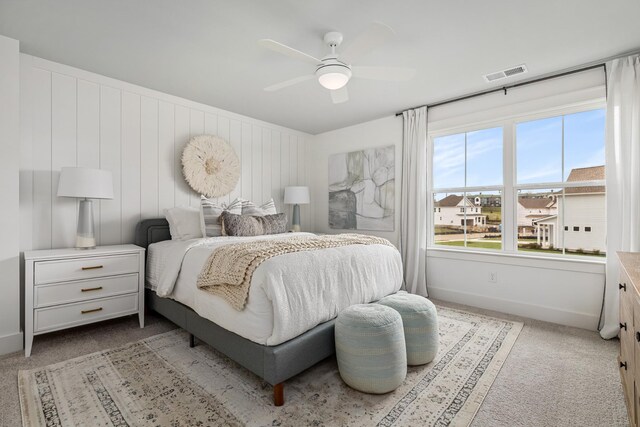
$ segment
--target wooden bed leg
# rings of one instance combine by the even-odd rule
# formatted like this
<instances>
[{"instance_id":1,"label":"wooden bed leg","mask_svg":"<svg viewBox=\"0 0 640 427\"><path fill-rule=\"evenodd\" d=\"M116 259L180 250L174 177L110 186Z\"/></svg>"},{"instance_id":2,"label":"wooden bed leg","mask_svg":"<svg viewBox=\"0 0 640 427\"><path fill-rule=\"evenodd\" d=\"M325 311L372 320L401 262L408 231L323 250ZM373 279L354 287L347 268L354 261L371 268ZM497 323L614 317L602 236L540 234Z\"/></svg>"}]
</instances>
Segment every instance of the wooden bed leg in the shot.
<instances>
[{"instance_id":1,"label":"wooden bed leg","mask_svg":"<svg viewBox=\"0 0 640 427\"><path fill-rule=\"evenodd\" d=\"M284 403L284 383L280 383L273 386L274 396L274 405L277 406L282 406Z\"/></svg>"},{"instance_id":2,"label":"wooden bed leg","mask_svg":"<svg viewBox=\"0 0 640 427\"><path fill-rule=\"evenodd\" d=\"M191 348L195 347L195 336L193 334L189 334L189 347Z\"/></svg>"}]
</instances>

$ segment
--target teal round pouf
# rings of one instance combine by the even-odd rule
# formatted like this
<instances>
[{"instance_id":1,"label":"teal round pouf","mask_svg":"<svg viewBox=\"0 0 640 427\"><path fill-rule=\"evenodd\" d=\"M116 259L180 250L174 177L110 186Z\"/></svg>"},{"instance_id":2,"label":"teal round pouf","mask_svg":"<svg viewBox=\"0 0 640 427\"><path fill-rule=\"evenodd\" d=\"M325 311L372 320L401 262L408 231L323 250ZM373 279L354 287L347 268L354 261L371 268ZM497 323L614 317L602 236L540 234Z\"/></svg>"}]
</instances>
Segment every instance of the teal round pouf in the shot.
<instances>
[{"instance_id":1,"label":"teal round pouf","mask_svg":"<svg viewBox=\"0 0 640 427\"><path fill-rule=\"evenodd\" d=\"M421 365L431 362L437 354L439 343L437 311L435 305L425 297L401 291L395 294L381 299L378 304L390 307L397 311L401 315L403 322L406 345L407 361L409 365Z\"/></svg>"},{"instance_id":2,"label":"teal round pouf","mask_svg":"<svg viewBox=\"0 0 640 427\"><path fill-rule=\"evenodd\" d=\"M340 313L335 324L335 333L336 355L340 374L345 383L355 389L366 393L381 394L393 391L405 380L407 371L406 354L402 320L398 312L388 307L376 304L360 304L349 307Z\"/></svg>"}]
</instances>

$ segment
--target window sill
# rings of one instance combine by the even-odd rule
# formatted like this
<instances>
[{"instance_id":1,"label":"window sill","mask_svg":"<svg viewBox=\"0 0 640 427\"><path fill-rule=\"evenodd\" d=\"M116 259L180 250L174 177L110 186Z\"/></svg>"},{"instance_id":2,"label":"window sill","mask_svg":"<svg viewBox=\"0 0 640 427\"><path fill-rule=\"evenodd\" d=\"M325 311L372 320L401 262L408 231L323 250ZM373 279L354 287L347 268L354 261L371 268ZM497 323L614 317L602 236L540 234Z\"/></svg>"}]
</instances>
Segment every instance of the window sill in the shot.
<instances>
[{"instance_id":1,"label":"window sill","mask_svg":"<svg viewBox=\"0 0 640 427\"><path fill-rule=\"evenodd\" d=\"M431 246L426 249L426 254L428 258L439 258L466 261L482 262L520 266L526 267L550 269L570 271L600 274L605 274L606 258L582 257L566 255L561 257L503 252L495 252L466 249L441 248Z\"/></svg>"}]
</instances>

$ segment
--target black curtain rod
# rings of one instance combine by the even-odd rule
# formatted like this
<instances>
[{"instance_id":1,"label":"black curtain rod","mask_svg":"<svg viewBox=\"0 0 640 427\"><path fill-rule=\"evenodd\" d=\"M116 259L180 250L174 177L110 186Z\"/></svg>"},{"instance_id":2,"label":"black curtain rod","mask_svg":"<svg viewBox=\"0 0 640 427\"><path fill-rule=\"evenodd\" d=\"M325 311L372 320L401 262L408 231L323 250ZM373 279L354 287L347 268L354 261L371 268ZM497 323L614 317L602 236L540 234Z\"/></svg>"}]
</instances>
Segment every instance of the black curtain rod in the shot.
<instances>
[{"instance_id":1,"label":"black curtain rod","mask_svg":"<svg viewBox=\"0 0 640 427\"><path fill-rule=\"evenodd\" d=\"M508 89L515 88L552 79L587 71L601 67L603 67L606 74L606 63L600 63L598 64L592 65L577 69L567 71L556 74L516 83L506 86L499 87L492 89L442 101L431 104L427 104L415 107L405 110L406 111L417 108L425 107L430 108L436 107L481 96L498 92L504 92L506 96ZM404 112L395 113L396 116L401 116ZM606 75L605 76L605 83L606 81Z\"/></svg>"}]
</instances>

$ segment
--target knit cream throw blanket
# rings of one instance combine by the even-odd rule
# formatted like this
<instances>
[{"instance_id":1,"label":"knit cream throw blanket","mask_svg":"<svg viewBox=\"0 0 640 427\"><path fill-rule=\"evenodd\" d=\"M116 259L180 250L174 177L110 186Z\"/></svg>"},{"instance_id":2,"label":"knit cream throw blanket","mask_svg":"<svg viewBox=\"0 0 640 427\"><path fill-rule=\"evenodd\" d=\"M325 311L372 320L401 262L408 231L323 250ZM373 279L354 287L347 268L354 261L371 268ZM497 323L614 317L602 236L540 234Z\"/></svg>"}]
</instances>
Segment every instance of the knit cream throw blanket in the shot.
<instances>
[{"instance_id":1,"label":"knit cream throw blanket","mask_svg":"<svg viewBox=\"0 0 640 427\"><path fill-rule=\"evenodd\" d=\"M282 239L253 241L245 243L238 243L226 245L216 249L212 252L198 277L197 287L225 299L237 310L243 310L247 302L252 276L257 267L267 259L284 254L361 244L365 245L380 244L394 247L388 240L379 237L348 233L336 235L308 236L299 236Z\"/></svg>"}]
</instances>

